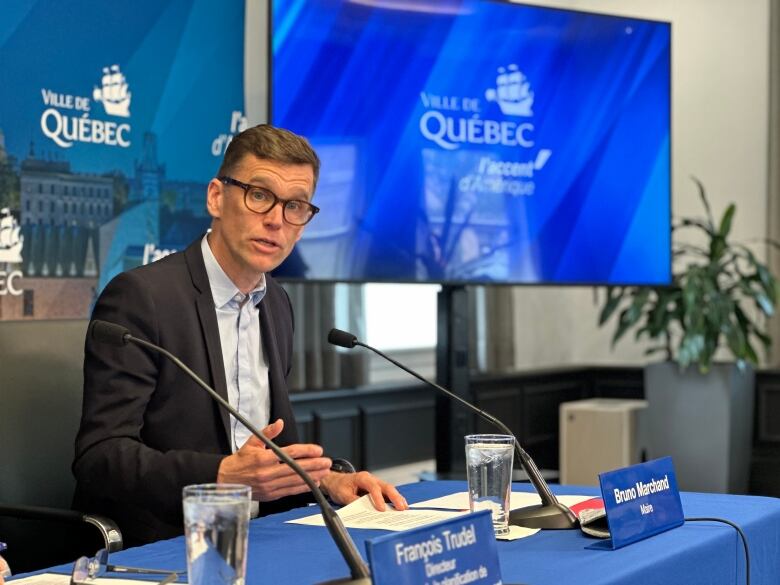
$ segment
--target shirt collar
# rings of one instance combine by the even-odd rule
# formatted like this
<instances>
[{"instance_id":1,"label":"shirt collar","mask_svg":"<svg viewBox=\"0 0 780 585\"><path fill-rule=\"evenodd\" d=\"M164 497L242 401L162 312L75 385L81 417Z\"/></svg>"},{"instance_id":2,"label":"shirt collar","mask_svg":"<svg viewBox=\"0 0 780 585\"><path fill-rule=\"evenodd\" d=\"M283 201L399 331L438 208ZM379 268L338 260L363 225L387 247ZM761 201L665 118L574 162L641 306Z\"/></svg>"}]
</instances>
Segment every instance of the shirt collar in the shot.
<instances>
[{"instance_id":1,"label":"shirt collar","mask_svg":"<svg viewBox=\"0 0 780 585\"><path fill-rule=\"evenodd\" d=\"M221 308L230 302L235 299L243 299L244 295L240 292L238 288L227 275L217 261L208 243L207 234L202 238L201 245L201 249L214 303L216 308ZM265 274L263 273L257 285L249 294L253 305L258 305L266 293L266 283Z\"/></svg>"}]
</instances>

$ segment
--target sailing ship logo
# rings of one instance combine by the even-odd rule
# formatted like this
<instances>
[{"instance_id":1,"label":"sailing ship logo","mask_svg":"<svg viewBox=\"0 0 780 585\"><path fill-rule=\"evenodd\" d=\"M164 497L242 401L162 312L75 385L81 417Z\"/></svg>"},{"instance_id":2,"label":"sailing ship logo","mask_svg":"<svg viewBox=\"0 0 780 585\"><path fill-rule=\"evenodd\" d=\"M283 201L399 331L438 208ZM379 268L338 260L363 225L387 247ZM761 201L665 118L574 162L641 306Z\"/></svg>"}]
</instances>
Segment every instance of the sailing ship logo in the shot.
<instances>
[{"instance_id":1,"label":"sailing ship logo","mask_svg":"<svg viewBox=\"0 0 780 585\"><path fill-rule=\"evenodd\" d=\"M9 208L2 208L0 211L0 262L7 263L22 263L22 258L21 253L24 239L20 232L21 229L16 220L11 214Z\"/></svg>"},{"instance_id":2,"label":"sailing ship logo","mask_svg":"<svg viewBox=\"0 0 780 585\"><path fill-rule=\"evenodd\" d=\"M511 64L507 67L499 67L496 79L496 88L486 89L485 96L488 101L496 101L504 115L511 116L529 117L533 115L532 108L534 100L534 93L530 88L529 80L518 68L517 64Z\"/></svg>"},{"instance_id":3,"label":"sailing ship logo","mask_svg":"<svg viewBox=\"0 0 780 585\"><path fill-rule=\"evenodd\" d=\"M93 99L103 104L106 114L121 117L130 117L129 109L131 98L131 93L128 89L129 87L125 77L121 72L119 66L115 64L108 67L103 67L103 75L101 80L102 88L95 87L93 91Z\"/></svg>"}]
</instances>

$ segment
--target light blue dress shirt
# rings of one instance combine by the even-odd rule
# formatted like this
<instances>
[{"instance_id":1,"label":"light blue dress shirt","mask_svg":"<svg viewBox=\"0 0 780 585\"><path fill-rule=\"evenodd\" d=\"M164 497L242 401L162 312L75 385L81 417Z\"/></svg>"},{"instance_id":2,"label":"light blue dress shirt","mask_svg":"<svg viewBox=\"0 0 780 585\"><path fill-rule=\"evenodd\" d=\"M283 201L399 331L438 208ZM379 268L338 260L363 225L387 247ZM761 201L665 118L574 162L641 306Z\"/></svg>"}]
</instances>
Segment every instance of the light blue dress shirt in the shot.
<instances>
[{"instance_id":1,"label":"light blue dress shirt","mask_svg":"<svg viewBox=\"0 0 780 585\"><path fill-rule=\"evenodd\" d=\"M267 361L263 350L260 326L259 304L266 293L265 274L257 285L247 296L242 293L225 273L214 256L207 241L206 235L200 244L215 306L220 336L220 340L227 385L229 403L258 428L262 429L269 423L270 411L270 392ZM231 443L233 452L239 449L252 434L237 420L230 415Z\"/></svg>"}]
</instances>

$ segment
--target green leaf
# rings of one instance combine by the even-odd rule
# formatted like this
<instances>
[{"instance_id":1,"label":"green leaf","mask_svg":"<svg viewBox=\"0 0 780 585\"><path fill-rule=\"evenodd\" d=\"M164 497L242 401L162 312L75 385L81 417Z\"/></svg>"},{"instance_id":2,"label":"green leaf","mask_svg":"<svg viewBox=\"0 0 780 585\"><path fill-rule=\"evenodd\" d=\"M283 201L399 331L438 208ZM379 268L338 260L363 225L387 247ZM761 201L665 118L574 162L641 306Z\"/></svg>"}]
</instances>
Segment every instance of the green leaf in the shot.
<instances>
[{"instance_id":1,"label":"green leaf","mask_svg":"<svg viewBox=\"0 0 780 585\"><path fill-rule=\"evenodd\" d=\"M758 293L753 296L757 305L764 314L770 317L774 314L774 303L770 300L768 296L762 293Z\"/></svg>"},{"instance_id":2,"label":"green leaf","mask_svg":"<svg viewBox=\"0 0 780 585\"><path fill-rule=\"evenodd\" d=\"M719 260L723 255L726 250L727 245L725 239L718 235L711 240L710 247L710 261L715 262Z\"/></svg>"},{"instance_id":3,"label":"green leaf","mask_svg":"<svg viewBox=\"0 0 780 585\"><path fill-rule=\"evenodd\" d=\"M771 337L756 328L752 328L751 333L757 337L764 347L765 349L769 349L772 345L772 341Z\"/></svg>"},{"instance_id":4,"label":"green leaf","mask_svg":"<svg viewBox=\"0 0 780 585\"><path fill-rule=\"evenodd\" d=\"M746 314L744 312L739 304L734 305L734 312L737 319L740 324L745 328L749 327L750 321Z\"/></svg>"},{"instance_id":5,"label":"green leaf","mask_svg":"<svg viewBox=\"0 0 780 585\"><path fill-rule=\"evenodd\" d=\"M714 224L710 207L709 203L707 199L705 189L703 185L699 179L694 176L690 177L694 181L698 188L699 196L702 202L706 212L709 225L710 231L714 232Z\"/></svg>"},{"instance_id":6,"label":"green leaf","mask_svg":"<svg viewBox=\"0 0 780 585\"><path fill-rule=\"evenodd\" d=\"M735 206L732 202L728 207L724 213L719 226L718 235L725 240L730 232L735 212Z\"/></svg>"},{"instance_id":7,"label":"green leaf","mask_svg":"<svg viewBox=\"0 0 780 585\"><path fill-rule=\"evenodd\" d=\"M618 327L612 341L613 345L632 327L640 320L643 314L644 306L650 295L650 288L634 288L630 290L633 297L630 305L620 313Z\"/></svg>"},{"instance_id":8,"label":"green leaf","mask_svg":"<svg viewBox=\"0 0 780 585\"><path fill-rule=\"evenodd\" d=\"M627 331L633 326L636 320L632 321L629 317L629 308L623 310L620 314L619 318L618 327L612 339L612 345L614 346L625 333Z\"/></svg>"},{"instance_id":9,"label":"green leaf","mask_svg":"<svg viewBox=\"0 0 780 585\"><path fill-rule=\"evenodd\" d=\"M623 298L624 289L620 287L607 287L607 300L599 315L599 326L603 325L611 316L620 304Z\"/></svg>"},{"instance_id":10,"label":"green leaf","mask_svg":"<svg viewBox=\"0 0 780 585\"><path fill-rule=\"evenodd\" d=\"M631 321L632 324L636 323L643 313L644 307L650 295L650 288L640 288L634 290L634 298L628 309L627 319Z\"/></svg>"},{"instance_id":11,"label":"green leaf","mask_svg":"<svg viewBox=\"0 0 780 585\"><path fill-rule=\"evenodd\" d=\"M747 352L747 338L746 333L742 327L736 326L731 326L725 332L728 346L735 357L744 357Z\"/></svg>"},{"instance_id":12,"label":"green leaf","mask_svg":"<svg viewBox=\"0 0 780 585\"><path fill-rule=\"evenodd\" d=\"M756 266L760 264L755 255L749 248L741 244L733 244L733 248L735 252L741 252L745 256L746 256L751 266Z\"/></svg>"},{"instance_id":13,"label":"green leaf","mask_svg":"<svg viewBox=\"0 0 780 585\"><path fill-rule=\"evenodd\" d=\"M701 361L705 356L704 351L705 347L704 336L700 334L686 334L683 338L680 344L678 361L685 366L697 361Z\"/></svg>"},{"instance_id":14,"label":"green leaf","mask_svg":"<svg viewBox=\"0 0 780 585\"><path fill-rule=\"evenodd\" d=\"M751 277L747 277L738 284L739 289L743 295L753 300L760 311L765 315L769 317L774 316L775 302L763 289L757 290L751 287L751 282L759 282L757 278Z\"/></svg>"},{"instance_id":15,"label":"green leaf","mask_svg":"<svg viewBox=\"0 0 780 585\"><path fill-rule=\"evenodd\" d=\"M759 365L758 364L759 359L757 354L748 339L745 346L745 356L749 362L755 365Z\"/></svg>"},{"instance_id":16,"label":"green leaf","mask_svg":"<svg viewBox=\"0 0 780 585\"><path fill-rule=\"evenodd\" d=\"M673 317L673 312L669 310L668 304L659 300L655 306L647 313L647 324L645 328L648 334L651 338L656 338L663 332L669 328Z\"/></svg>"},{"instance_id":17,"label":"green leaf","mask_svg":"<svg viewBox=\"0 0 780 585\"><path fill-rule=\"evenodd\" d=\"M777 302L777 281L766 266L762 264L757 264L756 269L758 276L763 287L772 304L775 305Z\"/></svg>"}]
</instances>

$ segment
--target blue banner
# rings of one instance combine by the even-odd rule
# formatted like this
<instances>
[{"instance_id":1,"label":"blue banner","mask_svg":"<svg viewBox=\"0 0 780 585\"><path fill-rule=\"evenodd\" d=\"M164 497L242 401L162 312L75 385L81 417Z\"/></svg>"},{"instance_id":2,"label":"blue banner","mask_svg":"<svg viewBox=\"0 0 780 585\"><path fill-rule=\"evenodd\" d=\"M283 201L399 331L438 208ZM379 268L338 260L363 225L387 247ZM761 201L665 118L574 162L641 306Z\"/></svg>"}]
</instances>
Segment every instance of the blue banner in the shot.
<instances>
[{"instance_id":1,"label":"blue banner","mask_svg":"<svg viewBox=\"0 0 780 585\"><path fill-rule=\"evenodd\" d=\"M492 519L490 511L482 511L454 519L407 531L391 534L370 540L366 544L374 585L442 585L446 583L461 583L498 585L502 584Z\"/></svg>"},{"instance_id":2,"label":"blue banner","mask_svg":"<svg viewBox=\"0 0 780 585\"><path fill-rule=\"evenodd\" d=\"M230 137L247 125L244 113L244 2L211 2L206 0L142 1L109 4L99 0L7 0L0 7L0 201L0 269L12 274L11 287L0 287L0 313L2 319L86 318L95 297L113 275L184 247L208 227L210 220L205 208L205 185L215 174Z\"/></svg>"},{"instance_id":3,"label":"blue banner","mask_svg":"<svg viewBox=\"0 0 780 585\"><path fill-rule=\"evenodd\" d=\"M671 456L663 458L600 474L599 479L611 537L611 547L616 549L659 533L683 525L684 517Z\"/></svg>"}]
</instances>

